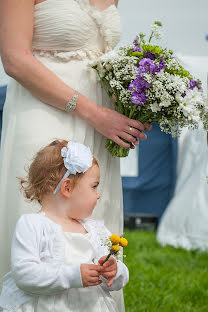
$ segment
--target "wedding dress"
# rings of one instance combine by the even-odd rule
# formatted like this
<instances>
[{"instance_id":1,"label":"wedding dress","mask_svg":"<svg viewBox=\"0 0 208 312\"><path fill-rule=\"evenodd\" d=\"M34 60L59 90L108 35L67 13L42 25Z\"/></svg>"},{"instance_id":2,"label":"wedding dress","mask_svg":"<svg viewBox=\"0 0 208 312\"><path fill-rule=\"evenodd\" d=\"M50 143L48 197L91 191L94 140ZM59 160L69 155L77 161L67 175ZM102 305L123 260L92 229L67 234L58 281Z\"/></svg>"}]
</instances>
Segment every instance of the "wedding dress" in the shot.
<instances>
[{"instance_id":1,"label":"wedding dress","mask_svg":"<svg viewBox=\"0 0 208 312\"><path fill-rule=\"evenodd\" d=\"M208 183L207 179L208 173L208 151L206 133L201 126L198 130L192 131L186 129L182 131L182 136L179 141L179 152L178 177L174 196L166 209L159 226L157 234L158 241L163 245L171 245L175 247L181 247L188 250L193 249L208 250Z\"/></svg>"},{"instance_id":2,"label":"wedding dress","mask_svg":"<svg viewBox=\"0 0 208 312\"><path fill-rule=\"evenodd\" d=\"M14 79L10 79L3 116L3 124L0 160L0 252L1 256L0 277L9 271L10 245L16 221L22 214L37 210L39 205L26 202L21 193L18 178L26 175L24 168L29 164L33 156L39 149L57 138L77 141L87 145L98 158L101 171L101 182L99 188L101 197L94 211L93 217L104 220L105 224L111 232L121 234L123 230L123 219L122 194L119 159L113 158L104 147L106 138L99 133L90 125L78 117L66 113L42 102L34 96ZM71 87L77 90L91 100L102 106L111 107L110 101L100 86L95 70L88 65L89 61L113 49L120 39L121 31L120 19L117 8L113 5L102 11L90 5L89 0L46 0L34 6L34 32L32 44L32 52L35 57L59 77L63 81Z\"/></svg>"}]
</instances>

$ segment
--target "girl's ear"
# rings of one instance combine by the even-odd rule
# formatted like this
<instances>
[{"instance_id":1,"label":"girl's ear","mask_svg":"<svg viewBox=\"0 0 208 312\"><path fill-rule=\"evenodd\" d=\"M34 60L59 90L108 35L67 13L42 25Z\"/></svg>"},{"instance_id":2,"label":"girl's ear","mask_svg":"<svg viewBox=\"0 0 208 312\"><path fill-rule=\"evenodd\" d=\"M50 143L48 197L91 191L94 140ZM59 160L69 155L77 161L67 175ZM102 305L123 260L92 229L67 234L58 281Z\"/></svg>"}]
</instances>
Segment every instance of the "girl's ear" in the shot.
<instances>
[{"instance_id":1,"label":"girl's ear","mask_svg":"<svg viewBox=\"0 0 208 312\"><path fill-rule=\"evenodd\" d=\"M60 191L63 197L64 196L66 198L70 198L73 190L73 186L71 180L68 178L67 178L63 180L61 184Z\"/></svg>"}]
</instances>

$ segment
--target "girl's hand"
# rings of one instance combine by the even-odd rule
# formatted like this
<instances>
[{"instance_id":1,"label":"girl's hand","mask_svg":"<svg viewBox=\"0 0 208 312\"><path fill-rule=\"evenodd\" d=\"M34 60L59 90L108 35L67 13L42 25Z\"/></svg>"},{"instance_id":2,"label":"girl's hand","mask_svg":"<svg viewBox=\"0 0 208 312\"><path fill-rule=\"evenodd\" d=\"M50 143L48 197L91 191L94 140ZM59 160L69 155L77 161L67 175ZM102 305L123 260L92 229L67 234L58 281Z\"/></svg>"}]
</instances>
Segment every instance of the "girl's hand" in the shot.
<instances>
[{"instance_id":1,"label":"girl's hand","mask_svg":"<svg viewBox=\"0 0 208 312\"><path fill-rule=\"evenodd\" d=\"M103 268L98 265L92 264L81 264L80 268L83 285L85 287L92 286L96 286L102 283L102 281L98 279L101 273L102 269Z\"/></svg>"},{"instance_id":2,"label":"girl's hand","mask_svg":"<svg viewBox=\"0 0 208 312\"><path fill-rule=\"evenodd\" d=\"M113 284L115 275L116 275L117 271L117 262L115 258L111 256L105 263L102 267L103 269L102 273L101 273L103 277L107 279L108 281L107 286L109 287ZM106 257L105 256L101 258L100 258L98 262L99 262L100 266L103 263Z\"/></svg>"}]
</instances>

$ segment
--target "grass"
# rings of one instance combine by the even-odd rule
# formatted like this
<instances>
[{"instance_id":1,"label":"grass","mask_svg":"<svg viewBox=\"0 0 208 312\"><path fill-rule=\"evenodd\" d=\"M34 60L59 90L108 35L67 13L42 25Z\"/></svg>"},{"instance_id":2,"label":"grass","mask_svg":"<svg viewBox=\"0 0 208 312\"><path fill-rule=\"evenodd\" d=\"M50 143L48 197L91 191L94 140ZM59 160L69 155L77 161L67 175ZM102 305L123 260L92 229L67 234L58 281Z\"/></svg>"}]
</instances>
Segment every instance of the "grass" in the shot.
<instances>
[{"instance_id":1,"label":"grass","mask_svg":"<svg viewBox=\"0 0 208 312\"><path fill-rule=\"evenodd\" d=\"M154 232L134 231L125 230L125 237L129 240L129 245L124 250L125 257L123 262L128 266L130 274L130 280L124 289L126 312L208 312L208 253L201 253L198 251L186 251L180 248L176 249L171 247L162 247L157 243L155 234Z\"/></svg>"}]
</instances>

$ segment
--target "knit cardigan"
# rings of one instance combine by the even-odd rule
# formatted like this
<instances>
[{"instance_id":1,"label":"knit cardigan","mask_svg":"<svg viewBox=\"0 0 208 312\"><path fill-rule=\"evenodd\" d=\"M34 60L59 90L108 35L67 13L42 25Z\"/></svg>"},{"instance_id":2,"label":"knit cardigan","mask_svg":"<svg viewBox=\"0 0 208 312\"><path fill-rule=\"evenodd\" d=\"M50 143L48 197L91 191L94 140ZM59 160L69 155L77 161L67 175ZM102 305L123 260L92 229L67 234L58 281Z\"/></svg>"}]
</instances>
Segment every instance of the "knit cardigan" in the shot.
<instances>
[{"instance_id":1,"label":"knit cardigan","mask_svg":"<svg viewBox=\"0 0 208 312\"><path fill-rule=\"evenodd\" d=\"M68 265L64 263L65 251L65 242L62 227L51 220L41 213L24 214L18 221L15 230L12 243L11 254L11 271L4 276L2 292L0 298L0 307L10 312L14 312L23 304L33 299L34 297L44 295L55 295L72 288L79 288L83 287L80 269L80 264L74 265ZM111 235L102 222L89 219L80 220L80 222L90 234L90 239L95 250L96 260L103 256L108 254L107 246L103 246L102 241ZM111 287L107 287L105 282L99 285L106 290L111 291L122 289L128 281L129 275L127 267L120 261L118 261L117 272L113 283Z\"/></svg>"}]
</instances>

